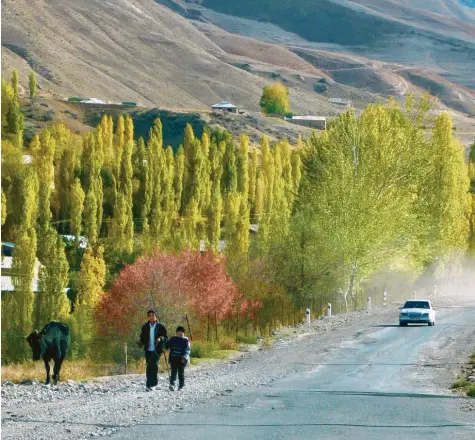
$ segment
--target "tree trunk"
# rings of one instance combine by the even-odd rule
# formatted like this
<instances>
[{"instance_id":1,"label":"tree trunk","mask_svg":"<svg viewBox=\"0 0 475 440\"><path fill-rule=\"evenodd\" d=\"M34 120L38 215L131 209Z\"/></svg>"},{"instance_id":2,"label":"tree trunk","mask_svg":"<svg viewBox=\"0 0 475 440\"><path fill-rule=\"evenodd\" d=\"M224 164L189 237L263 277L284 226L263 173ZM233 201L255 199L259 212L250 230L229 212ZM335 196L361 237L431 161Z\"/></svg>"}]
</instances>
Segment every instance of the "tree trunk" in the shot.
<instances>
[{"instance_id":1,"label":"tree trunk","mask_svg":"<svg viewBox=\"0 0 475 440\"><path fill-rule=\"evenodd\" d=\"M209 314L208 312L207 319L207 340L209 343L210 339L210 319Z\"/></svg>"},{"instance_id":2,"label":"tree trunk","mask_svg":"<svg viewBox=\"0 0 475 440\"><path fill-rule=\"evenodd\" d=\"M236 343L238 339L239 322L239 305L238 308L236 312L236 322L235 337Z\"/></svg>"},{"instance_id":3,"label":"tree trunk","mask_svg":"<svg viewBox=\"0 0 475 440\"><path fill-rule=\"evenodd\" d=\"M217 313L215 310L215 329L216 335L215 333L216 339L216 341L219 342L218 333L218 326L217 317Z\"/></svg>"}]
</instances>

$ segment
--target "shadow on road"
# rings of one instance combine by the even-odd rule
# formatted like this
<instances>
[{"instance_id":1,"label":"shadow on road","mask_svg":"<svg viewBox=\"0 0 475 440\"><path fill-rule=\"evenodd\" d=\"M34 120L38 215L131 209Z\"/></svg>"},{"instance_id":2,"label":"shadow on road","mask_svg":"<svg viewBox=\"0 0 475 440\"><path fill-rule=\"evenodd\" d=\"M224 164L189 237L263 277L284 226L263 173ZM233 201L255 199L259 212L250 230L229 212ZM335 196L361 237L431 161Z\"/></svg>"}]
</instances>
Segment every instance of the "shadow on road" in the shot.
<instances>
[{"instance_id":1,"label":"shadow on road","mask_svg":"<svg viewBox=\"0 0 475 440\"><path fill-rule=\"evenodd\" d=\"M396 324L382 324L378 325L375 325L372 327L377 328L385 328L400 327L400 325ZM428 325L426 324L412 324L412 323L407 326L408 327L424 327ZM401 328L403 328L402 326Z\"/></svg>"}]
</instances>

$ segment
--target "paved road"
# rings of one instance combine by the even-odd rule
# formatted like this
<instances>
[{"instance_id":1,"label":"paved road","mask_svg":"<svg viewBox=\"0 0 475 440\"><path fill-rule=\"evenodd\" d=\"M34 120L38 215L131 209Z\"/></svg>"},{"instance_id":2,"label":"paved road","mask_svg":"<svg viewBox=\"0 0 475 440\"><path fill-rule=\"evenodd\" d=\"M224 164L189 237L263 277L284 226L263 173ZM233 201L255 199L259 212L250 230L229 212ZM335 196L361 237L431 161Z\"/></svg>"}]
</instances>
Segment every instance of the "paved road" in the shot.
<instances>
[{"instance_id":1,"label":"paved road","mask_svg":"<svg viewBox=\"0 0 475 440\"><path fill-rule=\"evenodd\" d=\"M287 377L266 387L243 390L216 398L206 404L161 417L149 425L140 425L120 431L113 437L123 439L178 438L214 440L218 439L322 439L383 440L407 438L412 440L425 439L475 440L475 417L473 413L460 411L462 400L449 393L439 394L432 385L430 374L436 366L423 363L421 351L432 345L436 340L447 336L456 337L458 325L475 325L475 308L440 310L436 327L416 326L401 328L391 324L363 329L358 337L340 346L323 365L309 365L307 373ZM289 350L289 362L305 363L305 359L295 359Z\"/></svg>"}]
</instances>

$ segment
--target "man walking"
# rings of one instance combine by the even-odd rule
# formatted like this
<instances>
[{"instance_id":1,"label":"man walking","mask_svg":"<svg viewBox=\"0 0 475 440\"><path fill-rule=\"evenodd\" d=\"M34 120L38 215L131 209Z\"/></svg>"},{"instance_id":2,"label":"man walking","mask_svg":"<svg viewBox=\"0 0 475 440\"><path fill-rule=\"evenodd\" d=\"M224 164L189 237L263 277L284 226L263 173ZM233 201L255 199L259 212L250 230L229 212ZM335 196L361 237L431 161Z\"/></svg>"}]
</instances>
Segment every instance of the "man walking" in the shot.
<instances>
[{"instance_id":1,"label":"man walking","mask_svg":"<svg viewBox=\"0 0 475 440\"><path fill-rule=\"evenodd\" d=\"M147 313L148 321L142 326L141 331L139 345L144 347L146 362L146 387L149 392L156 387L158 383L158 369L160 357L165 348L165 345L168 341L167 328L158 321L155 310L151 309Z\"/></svg>"}]
</instances>

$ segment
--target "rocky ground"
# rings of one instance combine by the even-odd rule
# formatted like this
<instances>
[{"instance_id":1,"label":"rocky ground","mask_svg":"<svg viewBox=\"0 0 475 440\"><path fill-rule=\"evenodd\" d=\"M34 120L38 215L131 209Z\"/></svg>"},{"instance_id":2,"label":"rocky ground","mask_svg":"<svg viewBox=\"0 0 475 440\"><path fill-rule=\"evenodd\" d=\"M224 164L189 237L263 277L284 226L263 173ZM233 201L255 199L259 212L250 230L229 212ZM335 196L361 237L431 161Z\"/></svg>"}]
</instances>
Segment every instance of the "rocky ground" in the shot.
<instances>
[{"instance_id":1,"label":"rocky ground","mask_svg":"<svg viewBox=\"0 0 475 440\"><path fill-rule=\"evenodd\" d=\"M313 321L309 327L302 325L295 328L284 328L275 332L276 342L272 348L258 347L254 349L243 347L241 352L232 358L188 370L186 388L179 392L169 392L166 374L161 375L157 390L146 393L143 375L129 375L101 378L84 383L69 381L53 388L36 382L20 385L5 382L2 387L2 439L45 439L53 437L57 440L93 438L109 435L121 428L160 418L166 419L167 413L181 411L186 407L201 403L215 396L230 393L239 388L263 386L279 378L295 373L307 371L311 366L323 361L343 343L356 337L371 326L397 322L397 305L392 305L385 308L377 308L369 312L353 312ZM437 350L443 360L454 355L454 349L449 343ZM446 370L445 379L440 381L440 386L447 389L453 377ZM472 340L467 342L473 347L473 328L471 333ZM475 406L469 403L466 409L473 410Z\"/></svg>"}]
</instances>

